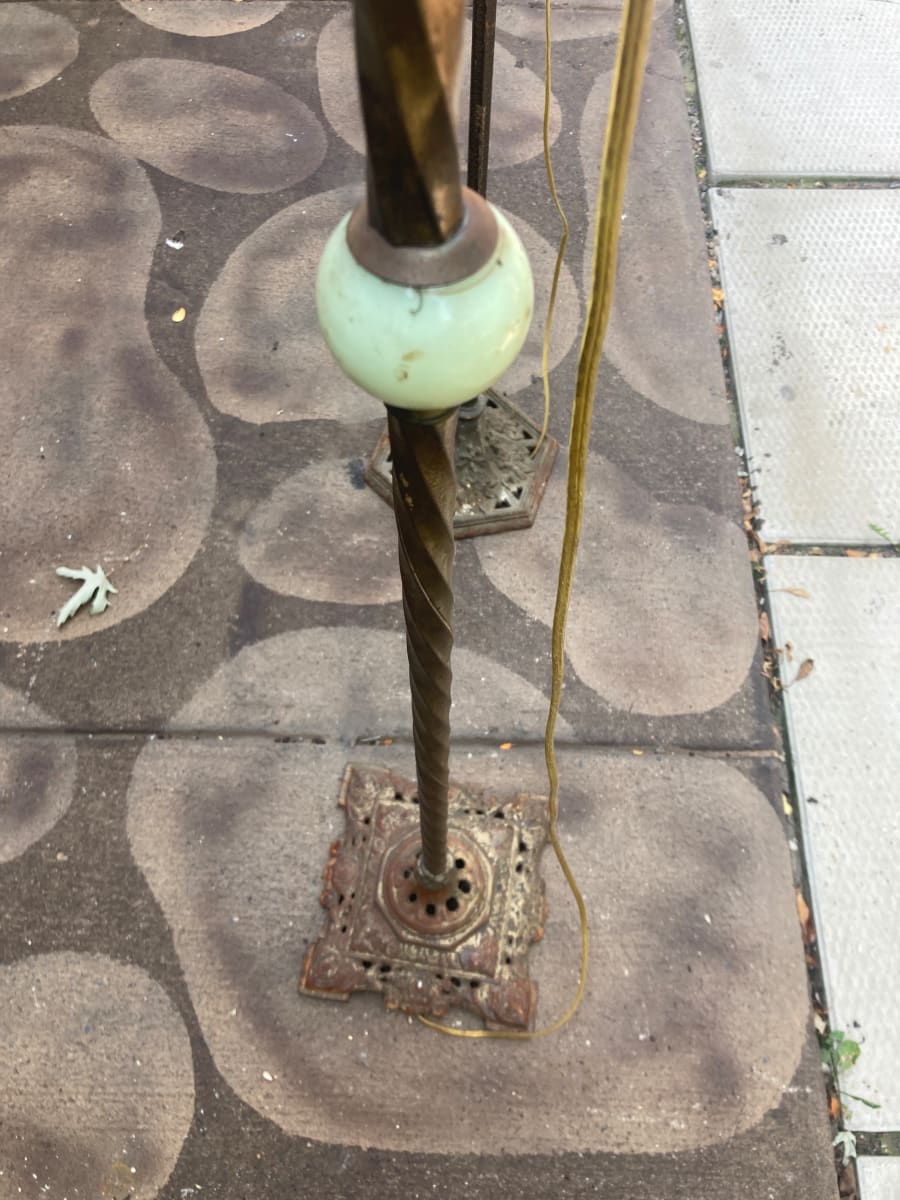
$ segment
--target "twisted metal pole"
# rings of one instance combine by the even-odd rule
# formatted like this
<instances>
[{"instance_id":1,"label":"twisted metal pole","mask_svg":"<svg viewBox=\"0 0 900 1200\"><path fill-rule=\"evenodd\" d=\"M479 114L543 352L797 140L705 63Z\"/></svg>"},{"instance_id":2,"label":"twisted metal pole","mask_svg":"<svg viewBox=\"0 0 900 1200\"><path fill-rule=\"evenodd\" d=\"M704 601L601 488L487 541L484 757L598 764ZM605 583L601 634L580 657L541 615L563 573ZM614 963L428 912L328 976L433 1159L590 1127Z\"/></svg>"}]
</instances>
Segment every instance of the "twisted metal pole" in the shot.
<instances>
[{"instance_id":1,"label":"twisted metal pole","mask_svg":"<svg viewBox=\"0 0 900 1200\"><path fill-rule=\"evenodd\" d=\"M458 408L434 414L417 414L388 407L388 423L393 465L393 490L409 665L422 849L418 870L421 883L437 888L448 872L447 825L451 690L452 610L453 606L452 571L455 544L453 526L456 503L454 448Z\"/></svg>"},{"instance_id":2,"label":"twisted metal pole","mask_svg":"<svg viewBox=\"0 0 900 1200\"><path fill-rule=\"evenodd\" d=\"M367 216L369 225L392 247L431 248L447 242L461 226L465 211L455 135L454 105L462 42L463 0L354 0L355 34L362 109L367 138ZM452 868L447 849L448 789L451 691L453 522L456 504L454 448L458 409L420 413L388 406L388 425L392 456L393 490L407 640L422 848L417 871L422 886L440 888Z\"/></svg>"}]
</instances>

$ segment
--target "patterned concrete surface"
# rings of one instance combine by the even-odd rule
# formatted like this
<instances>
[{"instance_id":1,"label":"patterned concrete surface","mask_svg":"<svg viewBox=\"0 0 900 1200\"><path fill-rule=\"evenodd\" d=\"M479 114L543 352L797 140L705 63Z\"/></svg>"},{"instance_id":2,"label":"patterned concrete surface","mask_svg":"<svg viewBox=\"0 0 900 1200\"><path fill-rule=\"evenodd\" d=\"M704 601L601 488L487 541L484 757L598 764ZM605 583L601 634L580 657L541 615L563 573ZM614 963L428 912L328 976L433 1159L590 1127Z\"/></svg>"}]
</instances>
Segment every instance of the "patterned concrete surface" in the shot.
<instances>
[{"instance_id":1,"label":"patterned concrete surface","mask_svg":"<svg viewBox=\"0 0 900 1200\"><path fill-rule=\"evenodd\" d=\"M900 43L900 14L895 4L879 0L759 0L750 6L740 0L686 0L714 178L826 176L879 177L900 175L900 84L896 69L897 48Z\"/></svg>"},{"instance_id":2,"label":"patterned concrete surface","mask_svg":"<svg viewBox=\"0 0 900 1200\"><path fill-rule=\"evenodd\" d=\"M315 328L311 285L319 248L362 180L346 6L329 0L96 0L1 4L3 236L0 549L5 585L0 614L0 996L13 1033L0 1052L0 1197L100 1194L107 1200L265 1195L489 1195L527 1187L532 1195L687 1200L823 1200L834 1184L773 751L711 303L702 295L705 249L669 3L659 5L623 247L622 288L595 423L586 539L573 615L562 726L564 837L591 902L594 950L586 1005L560 1037L521 1047L442 1040L360 996L343 1007L300 998L294 989L304 946L319 928L319 873L336 826L336 784L348 759L410 767L402 629L387 508L362 486L361 467L383 424L379 407L344 382L326 358ZM547 619L563 484L559 467L534 530L459 548L453 775L512 788L543 787L539 754L549 675ZM552 432L564 442L584 293L584 245L613 47L615 3L562 6L553 119L555 161L574 232L554 335ZM511 215L533 258L540 306L547 292L557 230L540 163L541 28L528 4L501 5L492 197ZM554 867L545 863L552 915L534 961L545 1020L564 1005L576 972L573 913ZM118 590L105 614L54 623L70 590L53 569L101 563ZM539 329L500 388L533 416L540 414ZM640 325L660 336L645 354Z\"/></svg>"},{"instance_id":3,"label":"patterned concrete surface","mask_svg":"<svg viewBox=\"0 0 900 1200\"><path fill-rule=\"evenodd\" d=\"M900 385L900 323L895 298L900 259L900 193L890 190L747 190L713 189L711 210L717 231L728 325L749 466L764 520L763 532L767 541L787 540L814 544L871 542L871 524L900 529L900 480L896 467L900 446L896 399Z\"/></svg>"},{"instance_id":4,"label":"patterned concrete surface","mask_svg":"<svg viewBox=\"0 0 900 1200\"><path fill-rule=\"evenodd\" d=\"M859 1061L842 1079L843 1086L881 1106L875 1109L848 1100L854 1130L896 1130L900 1125L900 1043L894 998L900 985L900 962L896 936L900 915L895 886L900 840L896 783L900 769L896 678L900 669L900 563L892 559L805 558L791 557L766 559L776 644L792 646L796 664L809 657L816 663L811 675L786 692L786 707L794 753L794 764L807 839L813 892L833 1027L844 1031L863 1046ZM803 588L809 598L794 595L787 588Z\"/></svg>"}]
</instances>

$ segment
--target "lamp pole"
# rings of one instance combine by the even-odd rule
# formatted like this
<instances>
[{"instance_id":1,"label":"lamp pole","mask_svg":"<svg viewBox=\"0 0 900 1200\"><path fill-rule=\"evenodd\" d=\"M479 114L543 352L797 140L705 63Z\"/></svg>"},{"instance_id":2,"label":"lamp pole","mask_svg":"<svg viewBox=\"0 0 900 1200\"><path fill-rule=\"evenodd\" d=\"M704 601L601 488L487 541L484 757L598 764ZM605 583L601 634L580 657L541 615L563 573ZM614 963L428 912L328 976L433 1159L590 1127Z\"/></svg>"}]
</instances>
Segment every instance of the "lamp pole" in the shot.
<instances>
[{"instance_id":1,"label":"lamp pole","mask_svg":"<svg viewBox=\"0 0 900 1200\"><path fill-rule=\"evenodd\" d=\"M460 406L489 387L509 367L525 340L533 309L533 283L526 253L508 220L475 191L461 186L453 108L462 44L465 0L354 0L354 23L359 86L367 144L366 200L334 230L321 256L316 303L323 335L345 373L387 406L411 697L416 786L380 769L348 767L340 800L347 813L347 833L331 851L322 901L330 913L328 930L307 952L300 984L304 993L344 997L357 987L383 991L387 1005L440 1016L452 1002L474 1008L490 1023L527 1026L533 1018L537 988L528 980L526 954L542 928L545 899L535 866L546 834L542 801L520 795L502 803L466 799L449 782L456 424Z\"/></svg>"}]
</instances>

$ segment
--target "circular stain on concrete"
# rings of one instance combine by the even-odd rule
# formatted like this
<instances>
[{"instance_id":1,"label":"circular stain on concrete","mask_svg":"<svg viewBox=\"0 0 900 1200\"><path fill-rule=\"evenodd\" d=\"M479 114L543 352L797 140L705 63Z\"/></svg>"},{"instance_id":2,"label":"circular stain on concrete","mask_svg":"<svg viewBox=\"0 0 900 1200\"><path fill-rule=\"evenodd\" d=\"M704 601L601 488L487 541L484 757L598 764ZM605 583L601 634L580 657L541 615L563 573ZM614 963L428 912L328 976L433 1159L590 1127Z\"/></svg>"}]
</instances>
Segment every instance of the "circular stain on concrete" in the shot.
<instances>
[{"instance_id":1,"label":"circular stain on concrete","mask_svg":"<svg viewBox=\"0 0 900 1200\"><path fill-rule=\"evenodd\" d=\"M734 524L696 505L659 503L614 465L592 454L587 471L588 497L568 625L567 654L582 680L622 710L657 715L704 712L723 703L743 684L755 653L758 631L743 534ZM491 581L532 616L551 624L565 506L565 472L559 465L551 479L535 527L476 545L481 564Z\"/></svg>"},{"instance_id":2,"label":"circular stain on concrete","mask_svg":"<svg viewBox=\"0 0 900 1200\"><path fill-rule=\"evenodd\" d=\"M321 335L316 314L315 283L321 250L334 227L360 197L360 187L346 187L309 197L287 207L258 227L231 255L208 293L196 330L196 356L211 403L222 411L253 423L307 419L369 421L385 412L382 404L351 383L336 364Z\"/></svg>"},{"instance_id":3,"label":"circular stain on concrete","mask_svg":"<svg viewBox=\"0 0 900 1200\"><path fill-rule=\"evenodd\" d=\"M9 2L0 4L0 99L6 99L35 90L57 76L77 57L79 45L78 35L74 27L63 17L28 3Z\"/></svg>"},{"instance_id":4,"label":"circular stain on concrete","mask_svg":"<svg viewBox=\"0 0 900 1200\"><path fill-rule=\"evenodd\" d=\"M396 530L392 510L361 481L362 464L327 459L308 467L285 481L247 516L238 546L241 563L253 577L276 592L306 599L357 605L391 603L401 599Z\"/></svg>"},{"instance_id":5,"label":"circular stain on concrete","mask_svg":"<svg viewBox=\"0 0 900 1200\"><path fill-rule=\"evenodd\" d=\"M7 184L6 202L0 215L0 270L5 283L0 299L0 351L5 368L4 401L0 416L0 473L6 484L0 504L0 554L4 563L0 621L0 640L57 640L95 633L145 609L179 578L201 543L214 498L216 466L210 434L196 407L158 357L150 341L144 317L144 295L161 223L158 202L143 169L106 138L53 127L8 127L0 130L0 166ZM93 617L82 611L57 631L54 614L73 592L73 584L54 575L57 566L94 568L100 562L119 591L103 614Z\"/></svg>"},{"instance_id":6,"label":"circular stain on concrete","mask_svg":"<svg viewBox=\"0 0 900 1200\"><path fill-rule=\"evenodd\" d=\"M544 102L544 85L539 77L499 43L495 47L490 148L491 169L525 162L542 153L541 115ZM320 96L324 113L335 132L361 154L365 154L365 137L357 93L352 18L348 11L335 14L321 32L317 47L317 62ZM458 141L461 163L466 159L467 133L463 131L467 118L469 99L468 65L471 57L471 22L466 20L462 58L463 70L458 111L462 116ZM554 96L551 102L550 125L551 146L558 138L562 123L559 105Z\"/></svg>"},{"instance_id":7,"label":"circular stain on concrete","mask_svg":"<svg viewBox=\"0 0 900 1200\"><path fill-rule=\"evenodd\" d=\"M329 844L343 829L336 799L346 761L376 763L410 774L410 748L280 745L245 739L238 742L153 743L140 755L129 794L128 834L134 855L169 921L195 1009L217 1067L241 1098L292 1135L401 1152L500 1154L583 1152L666 1153L727 1141L779 1105L798 1065L808 1017L805 971L798 947L789 861L780 824L766 798L738 772L717 762L684 759L663 761L597 754L568 755L562 769L561 806L564 844L592 915L592 953L586 998L574 1020L555 1036L535 1042L462 1041L433 1033L401 1015L385 1013L380 997L359 994L343 1005L296 995L304 947L322 931L321 874ZM544 856L550 910L544 938L531 953L531 970L540 988L538 1023L544 1026L568 1007L579 972L576 910L557 866ZM457 757L453 778L504 791L545 792L546 778L540 752L534 748L495 757L490 750ZM569 788L591 805L590 830L577 837L565 830ZM391 1079L390 1104L384 1104L384 1080Z\"/></svg>"},{"instance_id":8,"label":"circular stain on concrete","mask_svg":"<svg viewBox=\"0 0 900 1200\"><path fill-rule=\"evenodd\" d=\"M288 0L244 0L238 7L233 0L118 0L124 9L146 24L181 35L197 37L214 37L243 32L266 24L285 9Z\"/></svg>"},{"instance_id":9,"label":"circular stain on concrete","mask_svg":"<svg viewBox=\"0 0 900 1200\"><path fill-rule=\"evenodd\" d=\"M178 178L216 190L248 194L277 191L308 177L323 161L327 144L323 128L307 106L270 82L238 70L210 64L174 59L141 58L117 64L102 74L90 91L91 110L104 131L133 155Z\"/></svg>"},{"instance_id":10,"label":"circular stain on concrete","mask_svg":"<svg viewBox=\"0 0 900 1200\"><path fill-rule=\"evenodd\" d=\"M315 734L352 744L359 739L387 733L411 736L409 677L404 633L345 626L338 628L316 627L278 635L246 647L214 673L170 723L170 729L245 728L283 734ZM457 738L491 736L498 718L510 737L542 738L548 701L539 689L487 656L460 647L453 651L453 731ZM571 737L571 727L560 719L559 737Z\"/></svg>"},{"instance_id":11,"label":"circular stain on concrete","mask_svg":"<svg viewBox=\"0 0 900 1200\"><path fill-rule=\"evenodd\" d=\"M194 1089L191 1047L186 1029L163 989L145 971L103 956L67 952L42 955L0 967L0 1006L5 1034L0 1041L0 1154L5 1170L3 1195L96 1196L132 1196L132 1200L151 1200L164 1185L174 1167L193 1119Z\"/></svg>"},{"instance_id":12,"label":"circular stain on concrete","mask_svg":"<svg viewBox=\"0 0 900 1200\"><path fill-rule=\"evenodd\" d=\"M0 725L6 732L0 743L0 863L11 861L20 855L49 831L68 809L72 799L77 761L74 740L42 735L32 732L15 733L16 727L30 731L52 726L52 722L40 708L22 695L0 684Z\"/></svg>"},{"instance_id":13,"label":"circular stain on concrete","mask_svg":"<svg viewBox=\"0 0 900 1200\"><path fill-rule=\"evenodd\" d=\"M702 252L704 229L692 164L690 134L683 98L680 61L676 50L667 45L671 33L660 12L656 18L650 58L629 167L620 233L617 279L604 352L630 386L664 408L692 420L721 425L728 421L724 376L718 350L710 278ZM590 93L582 116L579 145L586 184L588 211L593 211L612 76L612 71L600 73ZM584 288L589 289L593 246L587 241L584 258Z\"/></svg>"}]
</instances>

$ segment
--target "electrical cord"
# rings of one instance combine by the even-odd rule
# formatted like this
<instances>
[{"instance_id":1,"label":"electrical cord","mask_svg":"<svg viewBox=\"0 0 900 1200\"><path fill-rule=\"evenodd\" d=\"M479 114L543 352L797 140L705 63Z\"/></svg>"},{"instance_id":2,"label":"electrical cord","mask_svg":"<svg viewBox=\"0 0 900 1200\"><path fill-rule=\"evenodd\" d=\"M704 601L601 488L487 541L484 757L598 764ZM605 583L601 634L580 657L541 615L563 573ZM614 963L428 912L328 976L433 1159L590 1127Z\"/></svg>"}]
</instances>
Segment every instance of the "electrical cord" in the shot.
<instances>
[{"instance_id":1,"label":"electrical cord","mask_svg":"<svg viewBox=\"0 0 900 1200\"><path fill-rule=\"evenodd\" d=\"M566 513L552 631L552 681L544 748L550 791L548 803L548 836L579 913L581 949L579 978L575 996L562 1016L544 1028L533 1031L457 1029L419 1015L422 1024L453 1037L534 1040L557 1032L573 1018L585 994L589 956L589 927L585 903L561 845L558 833L559 780L555 749L555 730L560 707L565 661L565 632L583 515L587 458L595 391L604 340L612 303L619 232L629 153L636 123L653 10L653 0L625 0L602 157L593 248L591 283L578 363L571 421ZM545 159L553 195L563 221L563 239L568 237L568 226L559 203L550 165L548 138L550 83L550 0L545 0L546 56L544 130ZM564 241L557 259L544 341L545 429L550 392L546 372L550 325Z\"/></svg>"}]
</instances>

